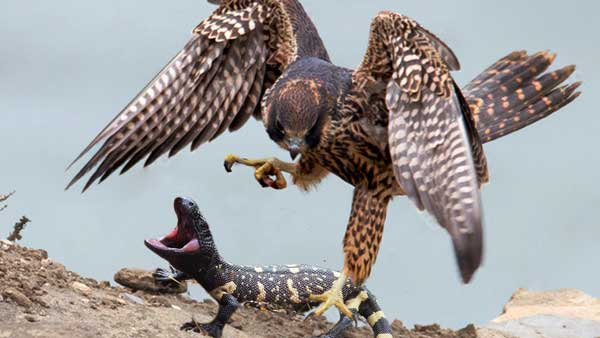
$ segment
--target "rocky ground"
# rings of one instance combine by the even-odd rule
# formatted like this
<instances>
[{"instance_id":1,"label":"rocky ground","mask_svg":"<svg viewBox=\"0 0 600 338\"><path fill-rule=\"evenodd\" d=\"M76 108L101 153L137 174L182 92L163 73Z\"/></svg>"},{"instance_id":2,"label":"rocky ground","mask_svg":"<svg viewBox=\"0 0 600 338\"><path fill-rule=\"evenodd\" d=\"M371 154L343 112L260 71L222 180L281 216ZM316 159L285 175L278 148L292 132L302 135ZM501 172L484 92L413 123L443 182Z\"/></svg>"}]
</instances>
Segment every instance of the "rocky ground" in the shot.
<instances>
[{"instance_id":1,"label":"rocky ground","mask_svg":"<svg viewBox=\"0 0 600 338\"><path fill-rule=\"evenodd\" d=\"M45 251L25 248L9 242L0 241L0 338L61 337L159 337L164 338L195 337L199 334L178 331L179 326L193 317L200 322L209 321L216 312L217 306L211 301L195 301L182 294L159 294L112 286L107 282L101 282L80 276L68 270L61 264L50 259ZM393 321L394 337L411 338L499 338L516 337L509 333L517 333L521 337L572 337L568 335L528 335L519 324L523 319L519 312L527 314L527 318L534 318L534 322L523 322L527 329L541 323L556 322L555 318L564 319L569 310L564 307L565 300L575 307L579 317L569 318L570 322L561 323L552 333L564 334L571 325L578 327L584 320L586 325L576 338L600 337L600 322L600 301L574 291L562 298L555 295L533 295L553 301L560 298L564 302L556 302L547 317L537 318L540 310L549 308L531 300L531 294L520 290L506 307L505 314L487 327L478 329L471 325L462 330L456 331L442 329L438 325L418 326L409 330L399 320ZM293 338L319 336L333 325L322 318L312 318L303 322L303 317L284 313L274 313L251 308L245 308L237 311L223 336L234 338ZM348 330L346 337L373 337L370 329L364 327ZM131 271L123 271L116 279L131 280ZM590 333L597 327L597 336ZM589 314L595 311L597 318ZM142 278L141 283L148 283Z\"/></svg>"}]
</instances>

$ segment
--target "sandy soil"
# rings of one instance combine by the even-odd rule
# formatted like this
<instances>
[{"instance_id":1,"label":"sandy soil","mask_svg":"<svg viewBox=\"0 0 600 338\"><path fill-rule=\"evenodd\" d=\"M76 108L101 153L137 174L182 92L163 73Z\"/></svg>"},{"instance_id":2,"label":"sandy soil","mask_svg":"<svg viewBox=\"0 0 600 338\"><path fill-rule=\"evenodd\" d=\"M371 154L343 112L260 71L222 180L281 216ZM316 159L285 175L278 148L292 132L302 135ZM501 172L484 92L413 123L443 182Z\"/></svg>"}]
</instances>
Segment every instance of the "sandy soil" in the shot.
<instances>
[{"instance_id":1,"label":"sandy soil","mask_svg":"<svg viewBox=\"0 0 600 338\"><path fill-rule=\"evenodd\" d=\"M200 322L209 321L216 312L217 306L211 300L195 301L184 295L170 295L152 294L120 287L111 286L109 282L101 282L81 276L68 270L61 264L50 259L45 251L25 248L8 242L0 242L0 338L59 337L158 337L167 338L200 336L194 333L179 331L180 325L193 317ZM287 337L292 338L319 336L332 326L322 317L303 321L303 316L281 313L274 313L252 308L243 308L235 314L223 336L235 338L272 338ZM472 338L477 336L475 328L470 326L458 332L442 329L438 325L418 326L409 331L397 319L393 323L394 337L413 338ZM370 329L366 327L349 329L345 337L373 337Z\"/></svg>"}]
</instances>

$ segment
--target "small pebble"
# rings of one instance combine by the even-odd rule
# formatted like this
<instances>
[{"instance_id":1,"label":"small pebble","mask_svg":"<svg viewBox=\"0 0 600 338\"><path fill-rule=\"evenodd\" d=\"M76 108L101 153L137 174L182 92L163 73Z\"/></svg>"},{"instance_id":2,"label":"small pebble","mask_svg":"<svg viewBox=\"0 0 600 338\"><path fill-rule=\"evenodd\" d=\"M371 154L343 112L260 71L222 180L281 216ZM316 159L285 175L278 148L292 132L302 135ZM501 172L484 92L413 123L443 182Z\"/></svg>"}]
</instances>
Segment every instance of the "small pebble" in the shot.
<instances>
[{"instance_id":1,"label":"small pebble","mask_svg":"<svg viewBox=\"0 0 600 338\"><path fill-rule=\"evenodd\" d=\"M126 293L124 293L120 295L121 298L125 300L135 304L142 305L144 304L144 300L137 296Z\"/></svg>"},{"instance_id":2,"label":"small pebble","mask_svg":"<svg viewBox=\"0 0 600 338\"><path fill-rule=\"evenodd\" d=\"M84 284L79 282L74 282L71 284L72 288L81 293L86 295L92 292L91 288Z\"/></svg>"},{"instance_id":3,"label":"small pebble","mask_svg":"<svg viewBox=\"0 0 600 338\"><path fill-rule=\"evenodd\" d=\"M176 310L182 310L179 306L173 305L171 305L172 308Z\"/></svg>"},{"instance_id":4,"label":"small pebble","mask_svg":"<svg viewBox=\"0 0 600 338\"><path fill-rule=\"evenodd\" d=\"M28 321L34 323L32 322L36 322L39 320L35 317L30 315L26 315L24 318Z\"/></svg>"},{"instance_id":5,"label":"small pebble","mask_svg":"<svg viewBox=\"0 0 600 338\"><path fill-rule=\"evenodd\" d=\"M172 305L170 301L163 297L158 296L156 297L152 297L150 300L151 304L156 306L171 307L171 305Z\"/></svg>"}]
</instances>

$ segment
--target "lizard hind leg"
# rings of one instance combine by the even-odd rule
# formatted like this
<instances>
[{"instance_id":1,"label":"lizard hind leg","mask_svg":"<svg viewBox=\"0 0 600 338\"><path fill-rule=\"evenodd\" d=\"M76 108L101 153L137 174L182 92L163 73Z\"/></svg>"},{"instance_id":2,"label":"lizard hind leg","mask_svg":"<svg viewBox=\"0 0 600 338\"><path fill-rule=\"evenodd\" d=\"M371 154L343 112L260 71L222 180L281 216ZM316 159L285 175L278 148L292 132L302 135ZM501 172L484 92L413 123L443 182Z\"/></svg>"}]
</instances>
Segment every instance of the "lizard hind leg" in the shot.
<instances>
[{"instance_id":1,"label":"lizard hind leg","mask_svg":"<svg viewBox=\"0 0 600 338\"><path fill-rule=\"evenodd\" d=\"M240 305L236 298L229 294L225 294L219 301L219 306L216 317L209 323L198 323L193 318L191 322L183 324L181 328L182 331L191 331L207 335L214 338L221 338L223 333L223 329L233 314L239 307Z\"/></svg>"}]
</instances>

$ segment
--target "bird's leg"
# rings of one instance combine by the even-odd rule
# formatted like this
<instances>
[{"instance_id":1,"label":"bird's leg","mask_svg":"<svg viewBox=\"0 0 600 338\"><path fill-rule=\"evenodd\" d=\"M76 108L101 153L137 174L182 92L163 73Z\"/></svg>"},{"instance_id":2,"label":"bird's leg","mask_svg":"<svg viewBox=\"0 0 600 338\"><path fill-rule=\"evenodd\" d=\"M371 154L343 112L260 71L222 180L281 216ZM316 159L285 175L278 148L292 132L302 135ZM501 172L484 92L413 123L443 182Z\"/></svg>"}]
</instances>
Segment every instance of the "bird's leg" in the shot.
<instances>
[{"instance_id":1,"label":"bird's leg","mask_svg":"<svg viewBox=\"0 0 600 338\"><path fill-rule=\"evenodd\" d=\"M324 335L317 337L318 338L336 338L343 337L344 331L354 324L357 325L357 316L359 312L359 308L363 302L367 300L369 296L367 291L360 291L355 297L348 300L345 303L348 308L352 313L354 317L349 317L340 312L340 320Z\"/></svg>"},{"instance_id":2,"label":"bird's leg","mask_svg":"<svg viewBox=\"0 0 600 338\"><path fill-rule=\"evenodd\" d=\"M231 154L226 156L224 162L224 166L227 172L231 172L234 164L241 164L255 168L255 179L264 187L270 187L276 189L283 189L287 187L287 183L282 173L285 172L295 175L296 173L296 164L282 161L276 158L254 159L250 159L242 158Z\"/></svg>"},{"instance_id":3,"label":"bird's leg","mask_svg":"<svg viewBox=\"0 0 600 338\"><path fill-rule=\"evenodd\" d=\"M333 284L331 288L323 293L318 295L310 295L309 297L310 301L320 302L321 303L318 308L314 311L312 315L321 315L332 306L336 306L341 313L349 318L353 318L353 314L352 312L345 303L343 297L343 288L345 284L348 280L346 275L342 272L339 277Z\"/></svg>"}]
</instances>

